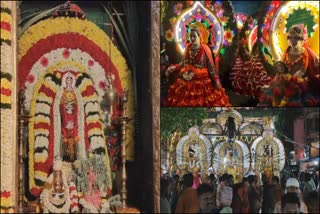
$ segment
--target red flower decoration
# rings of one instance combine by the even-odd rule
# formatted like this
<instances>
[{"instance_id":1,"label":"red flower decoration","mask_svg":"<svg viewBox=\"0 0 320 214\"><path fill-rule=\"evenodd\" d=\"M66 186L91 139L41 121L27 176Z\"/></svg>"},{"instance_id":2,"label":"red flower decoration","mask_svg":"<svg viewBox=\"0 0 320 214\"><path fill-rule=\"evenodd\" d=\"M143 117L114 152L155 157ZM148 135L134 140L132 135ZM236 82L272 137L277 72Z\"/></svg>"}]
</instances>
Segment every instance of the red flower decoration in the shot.
<instances>
[{"instance_id":1,"label":"red flower decoration","mask_svg":"<svg viewBox=\"0 0 320 214\"><path fill-rule=\"evenodd\" d=\"M66 48L63 52L63 56L65 59L69 58L70 55L70 51L67 49Z\"/></svg>"},{"instance_id":2,"label":"red flower decoration","mask_svg":"<svg viewBox=\"0 0 320 214\"><path fill-rule=\"evenodd\" d=\"M99 86L101 89L105 89L106 85L105 81L101 81L99 82Z\"/></svg>"},{"instance_id":3,"label":"red flower decoration","mask_svg":"<svg viewBox=\"0 0 320 214\"><path fill-rule=\"evenodd\" d=\"M93 60L89 60L88 62L88 66L90 66L90 67L94 65L94 61Z\"/></svg>"},{"instance_id":4,"label":"red flower decoration","mask_svg":"<svg viewBox=\"0 0 320 214\"><path fill-rule=\"evenodd\" d=\"M193 1L187 1L186 3L188 7L192 5L193 3Z\"/></svg>"},{"instance_id":5,"label":"red flower decoration","mask_svg":"<svg viewBox=\"0 0 320 214\"><path fill-rule=\"evenodd\" d=\"M34 82L35 78L34 76L30 74L30 75L27 76L26 81L30 83Z\"/></svg>"},{"instance_id":6,"label":"red flower decoration","mask_svg":"<svg viewBox=\"0 0 320 214\"><path fill-rule=\"evenodd\" d=\"M40 62L45 68L47 66L49 62L47 58L46 57L42 57L40 61Z\"/></svg>"},{"instance_id":7,"label":"red flower decoration","mask_svg":"<svg viewBox=\"0 0 320 214\"><path fill-rule=\"evenodd\" d=\"M11 194L11 193L7 191L3 191L2 193L1 191L1 195L0 193L1 197L5 198L9 198Z\"/></svg>"}]
</instances>

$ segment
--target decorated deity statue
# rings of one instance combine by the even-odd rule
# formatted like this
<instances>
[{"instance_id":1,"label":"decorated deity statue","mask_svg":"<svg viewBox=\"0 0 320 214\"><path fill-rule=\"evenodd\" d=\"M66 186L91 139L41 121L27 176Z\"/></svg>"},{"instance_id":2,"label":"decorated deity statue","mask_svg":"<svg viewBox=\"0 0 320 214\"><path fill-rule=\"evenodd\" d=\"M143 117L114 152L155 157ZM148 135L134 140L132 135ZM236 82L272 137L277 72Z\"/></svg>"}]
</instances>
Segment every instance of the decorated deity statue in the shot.
<instances>
[{"instance_id":1,"label":"decorated deity statue","mask_svg":"<svg viewBox=\"0 0 320 214\"><path fill-rule=\"evenodd\" d=\"M183 61L179 65L170 65L166 71L166 75L169 76L176 70L179 74L177 80L172 84L170 85L168 93L168 98L165 103L166 106L228 106L230 105L228 96L226 94L224 89L221 84L218 71L213 59L212 52L208 46L208 45L203 42L201 30L197 26L193 26L190 30L190 38L191 42L186 47Z\"/></svg>"},{"instance_id":2,"label":"decorated deity statue","mask_svg":"<svg viewBox=\"0 0 320 214\"><path fill-rule=\"evenodd\" d=\"M69 72L64 75L63 80L63 85L64 89L61 100L60 105L60 110L62 121L62 133L63 137L62 152L63 160L71 162L75 161L77 159L76 154L77 148L76 150L76 145L79 140L78 131L78 104L76 95L74 89L75 84L76 80L75 76L70 72Z\"/></svg>"},{"instance_id":3,"label":"decorated deity statue","mask_svg":"<svg viewBox=\"0 0 320 214\"><path fill-rule=\"evenodd\" d=\"M287 38L289 42L289 45L284 54L281 61L283 63L275 62L274 70L276 70L277 74L275 78L265 90L259 100L262 106L266 105L279 106L318 106L320 102L319 99L319 87L320 83L319 72L319 59L306 44L307 34L307 30L303 24L298 24L289 28Z\"/></svg>"},{"instance_id":4,"label":"decorated deity statue","mask_svg":"<svg viewBox=\"0 0 320 214\"><path fill-rule=\"evenodd\" d=\"M227 151L226 161L224 166L225 170L225 174L226 173L233 175L233 176L235 183L238 183L238 176L237 174L239 173L238 166L238 162L236 158L234 156L233 150L231 149Z\"/></svg>"},{"instance_id":5,"label":"decorated deity statue","mask_svg":"<svg viewBox=\"0 0 320 214\"><path fill-rule=\"evenodd\" d=\"M264 155L261 161L261 167L260 171L266 176L267 181L271 181L273 174L273 158L271 154L268 146L266 146L264 150Z\"/></svg>"},{"instance_id":6,"label":"decorated deity statue","mask_svg":"<svg viewBox=\"0 0 320 214\"><path fill-rule=\"evenodd\" d=\"M311 50L306 44L305 41L307 38L307 30L303 24L297 24L299 25L294 25L288 30L288 34L287 38L288 38L290 44L285 53L282 60L287 66L290 74L302 77L317 75L319 76L319 60Z\"/></svg>"},{"instance_id":7,"label":"decorated deity statue","mask_svg":"<svg viewBox=\"0 0 320 214\"><path fill-rule=\"evenodd\" d=\"M44 213L64 213L77 212L79 211L78 202L78 196L75 184L70 180L71 165L66 164L64 170L64 164L59 156L54 161L53 169L53 173L50 175L40 196L41 205Z\"/></svg>"}]
</instances>

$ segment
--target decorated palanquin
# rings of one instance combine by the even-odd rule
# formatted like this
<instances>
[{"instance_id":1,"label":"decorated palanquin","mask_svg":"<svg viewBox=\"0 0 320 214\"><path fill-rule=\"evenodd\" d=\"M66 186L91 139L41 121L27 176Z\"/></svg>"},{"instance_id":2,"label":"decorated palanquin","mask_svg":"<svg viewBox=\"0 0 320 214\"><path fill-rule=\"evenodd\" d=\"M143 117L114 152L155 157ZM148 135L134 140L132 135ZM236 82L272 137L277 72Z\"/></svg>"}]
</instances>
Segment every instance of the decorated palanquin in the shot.
<instances>
[{"instance_id":1,"label":"decorated palanquin","mask_svg":"<svg viewBox=\"0 0 320 214\"><path fill-rule=\"evenodd\" d=\"M267 179L271 181L273 175L280 177L280 171L284 168L285 162L285 153L283 145L279 139L274 136L273 132L269 129L265 129L261 137L256 138L252 144L250 149L251 151L251 165L254 170L255 168L255 173L260 173L265 175Z\"/></svg>"},{"instance_id":2,"label":"decorated palanquin","mask_svg":"<svg viewBox=\"0 0 320 214\"><path fill-rule=\"evenodd\" d=\"M206 174L213 173L219 176L225 173L233 175L234 183L238 183L242 182L243 177L253 174L266 176L266 178L271 179L273 175L280 176L280 172L284 166L285 156L283 144L274 134L271 126L272 119L268 117L249 117L245 118L237 111L233 109L229 109L220 113L214 118L207 119L199 130L197 127L191 127L188 132L188 135L182 136L176 148L176 161L177 167L181 170L182 174L189 172L198 172L201 174ZM232 125L228 126L229 117L234 117L234 136L230 135Z\"/></svg>"},{"instance_id":3,"label":"decorated palanquin","mask_svg":"<svg viewBox=\"0 0 320 214\"><path fill-rule=\"evenodd\" d=\"M176 161L177 167L181 170L183 174L187 172L206 172L211 164L211 144L208 138L201 134L200 133L198 127L193 127L189 129L187 136L183 136L179 141L176 148Z\"/></svg>"},{"instance_id":4,"label":"decorated palanquin","mask_svg":"<svg viewBox=\"0 0 320 214\"><path fill-rule=\"evenodd\" d=\"M213 168L215 173L221 176L222 174L227 173L233 175L234 180L235 184L241 182L244 175L248 173L250 166L249 148L242 142L237 140L232 144L226 141L220 143L215 146L213 157Z\"/></svg>"},{"instance_id":5,"label":"decorated palanquin","mask_svg":"<svg viewBox=\"0 0 320 214\"><path fill-rule=\"evenodd\" d=\"M99 211L102 205L101 198L111 196L112 184L112 177L120 168L120 136L107 136L105 131L115 128L115 124L105 127L105 114L102 110L102 104L106 89L112 88L121 96L124 90L128 90L128 103L127 108L129 117L133 118L133 105L134 101L131 74L122 55L107 34L95 24L87 19L83 11L76 5L68 1L53 12L53 16L37 23L28 28L19 39L19 88L25 90L26 101L25 106L31 117L28 128L28 169L29 191L34 197L39 197L49 176L53 171L53 164L55 157L61 157L64 163L71 163L73 172L76 178L75 184L79 195L83 196L84 202L90 205L97 203L98 198L101 203L95 207ZM126 156L127 160L133 160L133 124L129 123L126 132ZM119 105L113 105L111 119L121 116ZM95 185L94 191L89 187ZM89 196L85 191L93 193ZM83 179L87 180L83 184Z\"/></svg>"}]
</instances>

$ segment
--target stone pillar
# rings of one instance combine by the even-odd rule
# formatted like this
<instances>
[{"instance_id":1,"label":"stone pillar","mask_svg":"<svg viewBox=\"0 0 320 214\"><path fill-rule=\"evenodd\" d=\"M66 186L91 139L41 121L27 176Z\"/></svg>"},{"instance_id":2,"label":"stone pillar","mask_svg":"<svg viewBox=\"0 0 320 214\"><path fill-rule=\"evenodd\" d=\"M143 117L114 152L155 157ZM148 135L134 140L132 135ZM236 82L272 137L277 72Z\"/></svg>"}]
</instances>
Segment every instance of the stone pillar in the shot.
<instances>
[{"instance_id":1,"label":"stone pillar","mask_svg":"<svg viewBox=\"0 0 320 214\"><path fill-rule=\"evenodd\" d=\"M159 171L160 163L160 102L160 1L152 1L151 4L151 47L150 54L151 52L152 61L150 64L151 77L149 81L151 82L152 98L152 126L153 156L153 181L154 208L153 213L160 213L160 169Z\"/></svg>"},{"instance_id":2,"label":"stone pillar","mask_svg":"<svg viewBox=\"0 0 320 214\"><path fill-rule=\"evenodd\" d=\"M1 93L0 105L1 123L1 183L1 202L0 213L7 212L11 213L16 212L18 187L17 189L18 180L16 175L18 171L17 164L17 61L16 63L17 55L17 40L16 36L17 28L17 1L1 1Z\"/></svg>"}]
</instances>

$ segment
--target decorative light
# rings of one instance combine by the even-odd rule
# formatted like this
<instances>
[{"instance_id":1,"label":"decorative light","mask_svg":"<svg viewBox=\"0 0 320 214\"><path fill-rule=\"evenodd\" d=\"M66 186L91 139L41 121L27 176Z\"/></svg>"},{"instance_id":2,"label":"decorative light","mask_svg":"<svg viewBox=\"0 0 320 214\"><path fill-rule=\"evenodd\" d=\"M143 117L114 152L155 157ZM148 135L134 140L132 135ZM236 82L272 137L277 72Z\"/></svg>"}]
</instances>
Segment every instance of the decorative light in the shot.
<instances>
[{"instance_id":1,"label":"decorative light","mask_svg":"<svg viewBox=\"0 0 320 214\"><path fill-rule=\"evenodd\" d=\"M296 9L301 8L301 9L305 8L310 11L317 23L317 18L319 11L319 2L317 1L287 1L286 3L285 1L277 11L272 22L270 29L270 35L272 47L272 51L276 62L277 61L280 60L282 55L283 55L287 41L285 38L285 21L283 22L279 25L280 21L280 19L285 20L288 18L289 14L293 12L295 8ZM313 43L308 45L313 48L314 48L314 52L318 55L319 55L319 40L318 38L314 38L312 42ZM316 24L313 28L317 28L317 32L319 30L318 28L318 24Z\"/></svg>"},{"instance_id":2,"label":"decorative light","mask_svg":"<svg viewBox=\"0 0 320 214\"><path fill-rule=\"evenodd\" d=\"M174 39L176 42L178 51L182 54L184 53L186 44L185 43L181 38L184 36L181 34L185 33L182 30L185 24L185 23L192 15L197 13L197 11L207 17L213 24L214 30L214 34L215 42L218 41L213 48L213 53L215 54L219 53L223 43L223 28L221 24L220 19L213 13L201 4L201 2L197 1L192 5L192 7L187 9L181 13L179 17L177 19L174 29ZM217 47L216 44L220 44ZM220 31L219 35L217 32L219 32Z\"/></svg>"}]
</instances>

